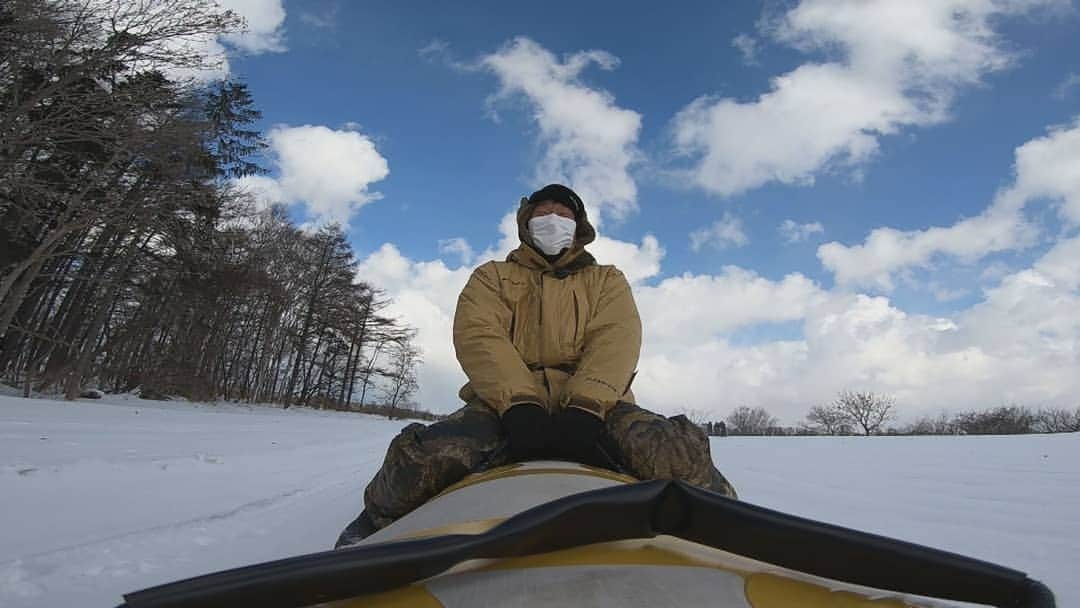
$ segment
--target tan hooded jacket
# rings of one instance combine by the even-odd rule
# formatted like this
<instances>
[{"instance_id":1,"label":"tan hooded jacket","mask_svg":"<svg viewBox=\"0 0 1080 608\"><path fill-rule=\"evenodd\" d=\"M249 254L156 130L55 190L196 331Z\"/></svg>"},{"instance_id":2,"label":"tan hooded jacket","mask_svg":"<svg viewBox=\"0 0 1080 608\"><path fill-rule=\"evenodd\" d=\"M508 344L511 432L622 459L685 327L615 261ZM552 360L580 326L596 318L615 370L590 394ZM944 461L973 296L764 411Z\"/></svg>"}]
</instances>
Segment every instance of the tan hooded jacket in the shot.
<instances>
[{"instance_id":1,"label":"tan hooded jacket","mask_svg":"<svg viewBox=\"0 0 1080 608\"><path fill-rule=\"evenodd\" d=\"M515 402L539 402L553 412L565 406L581 407L602 417L619 401L634 402L630 387L637 366L641 343L641 322L627 279L612 265L599 265L584 248L597 236L584 211L578 221L573 245L552 264L531 245L528 223L533 207L523 198L517 216L521 245L510 254L505 262L490 261L475 269L459 297L452 331L457 357L469 381L458 394L467 402L479 399L502 415Z\"/></svg>"}]
</instances>

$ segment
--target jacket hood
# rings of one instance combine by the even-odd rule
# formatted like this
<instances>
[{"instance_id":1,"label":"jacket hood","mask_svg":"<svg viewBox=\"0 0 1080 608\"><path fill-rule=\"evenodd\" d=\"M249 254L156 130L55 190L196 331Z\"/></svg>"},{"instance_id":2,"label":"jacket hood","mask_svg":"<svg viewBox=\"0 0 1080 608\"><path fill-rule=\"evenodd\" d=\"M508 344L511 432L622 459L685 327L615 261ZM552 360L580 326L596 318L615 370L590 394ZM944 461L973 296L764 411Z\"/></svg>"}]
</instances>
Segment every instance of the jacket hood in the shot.
<instances>
[{"instance_id":1,"label":"jacket hood","mask_svg":"<svg viewBox=\"0 0 1080 608\"><path fill-rule=\"evenodd\" d=\"M577 225L573 243L559 258L551 263L535 246L528 228L528 222L536 204L529 202L528 198L522 198L517 213L518 234L521 245L509 254L507 259L535 269L572 270L596 263L595 259L583 248L595 240L596 236L595 228L590 223L584 207L576 219Z\"/></svg>"}]
</instances>

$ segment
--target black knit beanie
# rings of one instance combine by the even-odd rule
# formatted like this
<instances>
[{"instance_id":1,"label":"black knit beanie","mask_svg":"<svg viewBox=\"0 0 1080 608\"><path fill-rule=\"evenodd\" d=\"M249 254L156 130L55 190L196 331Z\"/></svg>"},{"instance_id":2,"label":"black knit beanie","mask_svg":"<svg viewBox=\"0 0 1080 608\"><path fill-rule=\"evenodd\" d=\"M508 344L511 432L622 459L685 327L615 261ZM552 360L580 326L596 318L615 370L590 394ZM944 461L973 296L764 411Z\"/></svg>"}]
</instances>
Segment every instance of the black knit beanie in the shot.
<instances>
[{"instance_id":1,"label":"black knit beanie","mask_svg":"<svg viewBox=\"0 0 1080 608\"><path fill-rule=\"evenodd\" d=\"M549 200L563 204L572 210L576 219L580 219L584 212L584 206L579 196L572 189L560 184L549 184L529 196L528 201L532 205Z\"/></svg>"}]
</instances>

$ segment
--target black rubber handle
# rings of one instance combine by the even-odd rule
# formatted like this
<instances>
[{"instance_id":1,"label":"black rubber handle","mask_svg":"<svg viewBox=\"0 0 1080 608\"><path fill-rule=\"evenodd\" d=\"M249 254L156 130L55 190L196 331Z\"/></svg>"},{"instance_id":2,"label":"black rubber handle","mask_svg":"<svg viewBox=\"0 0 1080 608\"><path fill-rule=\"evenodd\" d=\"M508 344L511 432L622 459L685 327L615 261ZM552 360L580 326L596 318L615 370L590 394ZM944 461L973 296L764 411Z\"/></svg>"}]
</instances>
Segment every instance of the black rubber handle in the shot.
<instances>
[{"instance_id":1,"label":"black rubber handle","mask_svg":"<svg viewBox=\"0 0 1080 608\"><path fill-rule=\"evenodd\" d=\"M801 518L741 502L677 481L660 480L605 488L573 495L534 507L479 535L454 535L350 547L230 570L138 591L124 596L128 608L182 608L257 605L267 608L292 608L384 591L433 576L469 559L518 557L603 542L670 535L782 567L843 582L916 595L983 604L1000 608L1055 608L1054 596L1044 585L1015 570L936 549Z\"/></svg>"}]
</instances>

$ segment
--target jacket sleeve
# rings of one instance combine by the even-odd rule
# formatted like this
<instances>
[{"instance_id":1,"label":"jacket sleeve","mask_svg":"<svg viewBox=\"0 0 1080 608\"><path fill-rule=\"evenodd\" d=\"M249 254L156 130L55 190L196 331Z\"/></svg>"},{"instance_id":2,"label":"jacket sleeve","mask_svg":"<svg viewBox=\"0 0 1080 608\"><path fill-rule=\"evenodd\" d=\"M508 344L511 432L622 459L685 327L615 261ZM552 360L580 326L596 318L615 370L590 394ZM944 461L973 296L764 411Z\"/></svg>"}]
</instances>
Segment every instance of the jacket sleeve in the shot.
<instances>
[{"instance_id":1,"label":"jacket sleeve","mask_svg":"<svg viewBox=\"0 0 1080 608\"><path fill-rule=\"evenodd\" d=\"M629 284L621 272L612 266L604 278L594 315L586 323L584 350L576 372L568 381L563 393L563 405L582 408L603 417L627 391L638 364L642 337L641 321Z\"/></svg>"},{"instance_id":2,"label":"jacket sleeve","mask_svg":"<svg viewBox=\"0 0 1080 608\"><path fill-rule=\"evenodd\" d=\"M494 263L488 262L474 271L459 297L453 323L453 339L457 358L469 381L469 386L481 400L501 415L513 402L534 402L542 405L545 401L538 396L534 378L511 341L510 335L513 312L499 294L499 280Z\"/></svg>"}]
</instances>

